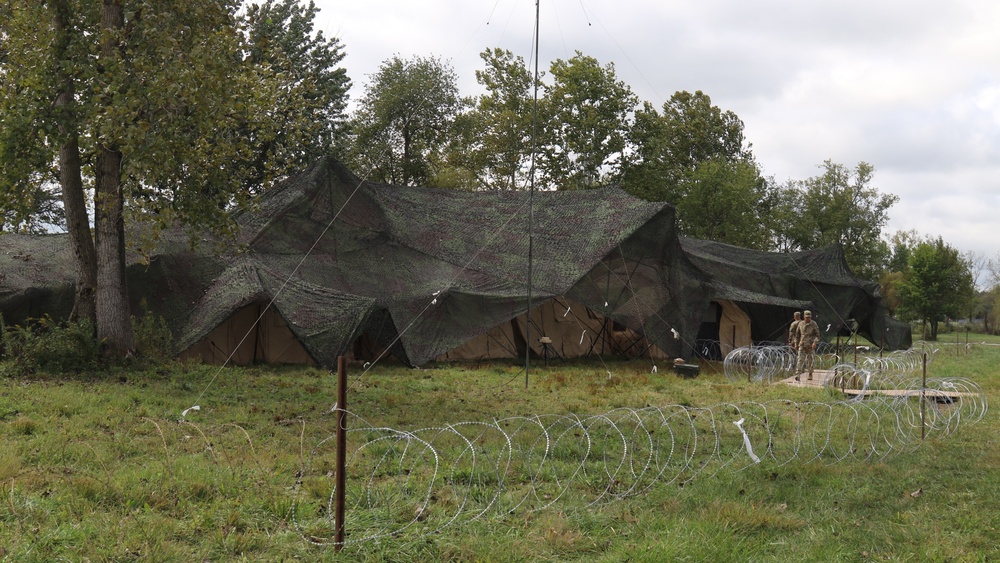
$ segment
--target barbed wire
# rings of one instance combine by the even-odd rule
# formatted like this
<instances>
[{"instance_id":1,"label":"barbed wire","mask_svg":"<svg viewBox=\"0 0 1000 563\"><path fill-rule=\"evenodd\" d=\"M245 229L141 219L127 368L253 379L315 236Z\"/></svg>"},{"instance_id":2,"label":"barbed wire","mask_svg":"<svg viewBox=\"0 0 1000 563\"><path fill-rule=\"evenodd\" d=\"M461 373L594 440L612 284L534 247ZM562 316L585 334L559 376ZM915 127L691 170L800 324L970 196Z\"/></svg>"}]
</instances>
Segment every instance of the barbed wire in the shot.
<instances>
[{"instance_id":1,"label":"barbed wire","mask_svg":"<svg viewBox=\"0 0 1000 563\"><path fill-rule=\"evenodd\" d=\"M655 486L685 485L694 480L763 465L777 468L793 464L836 464L847 460L875 462L918 447L924 437L951 434L963 424L978 422L986 412L986 399L972 382L950 379L931 382L924 393L892 395L869 393L834 402L776 400L724 403L702 408L678 404L658 407L620 408L598 415L533 415L406 430L375 426L346 410L348 443L353 445L347 459L345 546L396 538L404 534L427 535L482 519L545 510L569 498L590 506L640 496ZM337 492L334 479L335 441L333 435L319 441L309 454L294 486L293 524L306 541L319 545L335 545L334 500ZM871 373L838 365L844 381ZM932 388L949 392L934 395Z\"/></svg>"},{"instance_id":2,"label":"barbed wire","mask_svg":"<svg viewBox=\"0 0 1000 563\"><path fill-rule=\"evenodd\" d=\"M926 346L919 342L909 349L882 353L876 348L865 346L855 346L839 347L827 342L821 342L816 350L814 370L831 370L837 365L854 364L845 360L857 358L856 362L865 369L884 374L914 374L921 368L925 354L929 365L938 349ZM794 376L797 362L797 351L790 346L778 343L762 343L757 345L733 349L723 360L724 373L731 381L744 380L760 383L770 383Z\"/></svg>"},{"instance_id":3,"label":"barbed wire","mask_svg":"<svg viewBox=\"0 0 1000 563\"><path fill-rule=\"evenodd\" d=\"M927 378L886 370L884 364L871 367L835 364L825 389L841 400L788 400L723 402L706 408L685 404L614 409L597 415L563 414L515 416L403 430L373 424L347 410L348 451L346 470L346 545L419 538L481 520L492 522L549 509L609 504L645 495L655 487L686 486L696 480L758 468L768 471L811 464L831 465L844 462L878 462L918 448L924 438L944 438L987 415L987 400L975 383L963 378ZM333 502L336 496L336 439L328 423L292 419L280 424L300 426L298 462L282 463L285 471L299 470L283 486L255 444L255 432L234 424L211 425L182 418L169 420L143 416L119 428L119 435L94 437L115 443L109 450L72 438L65 445L75 475L90 475L113 495L133 495L131 502L155 503L220 495L240 497L248 488L274 482L278 516L287 518L304 541L323 546L336 546Z\"/></svg>"}]
</instances>

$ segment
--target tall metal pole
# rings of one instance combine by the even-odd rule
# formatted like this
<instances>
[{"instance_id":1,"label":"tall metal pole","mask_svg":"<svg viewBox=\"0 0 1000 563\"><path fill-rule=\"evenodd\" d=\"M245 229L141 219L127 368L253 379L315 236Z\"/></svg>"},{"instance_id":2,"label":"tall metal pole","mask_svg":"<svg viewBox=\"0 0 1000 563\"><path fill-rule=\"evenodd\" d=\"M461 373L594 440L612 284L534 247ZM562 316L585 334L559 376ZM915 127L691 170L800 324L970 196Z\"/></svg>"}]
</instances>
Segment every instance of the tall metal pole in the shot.
<instances>
[{"instance_id":1,"label":"tall metal pole","mask_svg":"<svg viewBox=\"0 0 1000 563\"><path fill-rule=\"evenodd\" d=\"M337 425L336 442L336 454L335 535L335 551L339 552L343 547L345 536L345 525L346 475L345 471L346 463L346 408L347 386L347 362L345 356L338 356L338 380L336 421Z\"/></svg>"},{"instance_id":2,"label":"tall metal pole","mask_svg":"<svg viewBox=\"0 0 1000 563\"><path fill-rule=\"evenodd\" d=\"M535 66L533 92L533 104L532 145L530 171L529 194L528 237L528 262L526 334L525 369L525 387L527 390L529 383L531 343L531 322L533 261L533 203L535 188L535 166L537 147L537 115L539 63L538 64L539 42L540 0L536 0L535 51Z\"/></svg>"}]
</instances>

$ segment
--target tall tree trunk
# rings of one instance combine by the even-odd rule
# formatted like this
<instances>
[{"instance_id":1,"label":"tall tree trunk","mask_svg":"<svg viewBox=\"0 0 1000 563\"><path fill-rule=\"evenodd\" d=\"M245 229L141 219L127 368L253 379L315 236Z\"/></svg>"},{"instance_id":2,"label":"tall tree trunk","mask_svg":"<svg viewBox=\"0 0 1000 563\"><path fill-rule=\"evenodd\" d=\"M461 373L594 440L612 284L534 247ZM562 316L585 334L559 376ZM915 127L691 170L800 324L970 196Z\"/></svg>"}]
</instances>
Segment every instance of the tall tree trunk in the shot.
<instances>
[{"instance_id":1,"label":"tall tree trunk","mask_svg":"<svg viewBox=\"0 0 1000 563\"><path fill-rule=\"evenodd\" d=\"M404 123L403 136L403 142L402 185L407 186L409 185L411 152L411 143L409 126Z\"/></svg>"},{"instance_id":2,"label":"tall tree trunk","mask_svg":"<svg viewBox=\"0 0 1000 563\"><path fill-rule=\"evenodd\" d=\"M71 321L90 320L96 327L96 308L95 299L97 280L97 270L95 249L86 208L86 199L83 186L80 154L75 112L75 88L73 79L68 72L61 71L59 75L60 90L54 103L59 119L62 142L59 153L59 173L62 198L68 229L77 267L77 284ZM53 2L53 25L58 37L56 57L59 62L69 60L68 49L71 33L69 27L70 9L66 0Z\"/></svg>"},{"instance_id":3,"label":"tall tree trunk","mask_svg":"<svg viewBox=\"0 0 1000 563\"><path fill-rule=\"evenodd\" d=\"M78 140L76 134L72 134L60 149L59 162L62 197L68 229L77 267L77 283L71 320L77 321L88 320L96 325L96 306L97 268L96 253L87 213L81 173Z\"/></svg>"},{"instance_id":4,"label":"tall tree trunk","mask_svg":"<svg viewBox=\"0 0 1000 563\"><path fill-rule=\"evenodd\" d=\"M126 357L134 351L134 337L132 329L125 273L124 198L121 179L122 152L106 141L99 143L95 174L95 218L97 269L96 311L98 322L98 337L101 341L104 354L109 357ZM111 60L117 57L121 32L124 27L124 14L120 0L103 0L101 14L102 37L101 56Z\"/></svg>"},{"instance_id":5,"label":"tall tree trunk","mask_svg":"<svg viewBox=\"0 0 1000 563\"><path fill-rule=\"evenodd\" d=\"M98 322L98 338L103 344L102 349L108 357L126 357L134 351L134 344L125 274L125 248L122 186L120 172L122 157L120 152L102 145L97 156L95 191L95 209L97 272L96 310Z\"/></svg>"}]
</instances>

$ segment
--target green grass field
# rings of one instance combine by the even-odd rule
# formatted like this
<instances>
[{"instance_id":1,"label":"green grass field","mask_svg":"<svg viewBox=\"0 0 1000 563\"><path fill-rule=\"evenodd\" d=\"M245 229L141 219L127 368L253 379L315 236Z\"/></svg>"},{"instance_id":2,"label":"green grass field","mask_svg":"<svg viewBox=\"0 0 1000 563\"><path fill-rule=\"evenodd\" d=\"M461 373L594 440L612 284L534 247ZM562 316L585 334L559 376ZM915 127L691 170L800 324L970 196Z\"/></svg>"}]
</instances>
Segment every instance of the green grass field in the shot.
<instances>
[{"instance_id":1,"label":"green grass field","mask_svg":"<svg viewBox=\"0 0 1000 563\"><path fill-rule=\"evenodd\" d=\"M382 363L367 372L352 364L349 397L352 463L348 469L348 545L338 554L328 542L336 377L319 369L262 367L247 369L178 364L150 371L0 378L0 561L432 561L984 561L1000 559L1000 424L990 411L979 422L963 421L885 457L865 454L871 439L840 447L849 436L866 436L874 421L889 426L889 414L860 416L817 438L814 426L800 425L798 455L786 443L773 445L780 459L751 464L730 416L752 417L756 405L769 405L767 421L775 440L796 440L788 422L804 410L819 412L842 399L822 390L729 381L716 364L704 364L697 379L679 378L663 364L594 361L534 363L526 390L522 363L436 366L418 371ZM655 436L666 445L665 430L691 429L671 436L676 450L692 449L691 439L723 435L729 449L703 459L697 470L662 465L679 478L629 483L647 454L633 412L658 407L674 416ZM964 377L979 385L991 405L1000 397L1000 345L1000 339L971 335L970 346L943 336L927 372L934 377ZM538 470L520 453L538 454L541 443L525 421L534 415L607 415L584 436L571 424L552 437L550 462ZM426 491L436 459L430 454L407 450L405 461L388 441L363 442L388 433L380 427L409 432L441 449L437 481ZM509 432L519 422L526 426L507 450L498 432L474 430L493 423ZM383 522L403 522L401 531L363 542L363 535L393 528ZM813 459L806 450L824 439L835 444ZM586 468L579 470L582 443L591 448ZM607 500L632 486L641 493ZM617 464L622 458L636 464L624 471ZM621 435L639 436L624 448ZM869 413L868 406L843 411Z\"/></svg>"}]
</instances>

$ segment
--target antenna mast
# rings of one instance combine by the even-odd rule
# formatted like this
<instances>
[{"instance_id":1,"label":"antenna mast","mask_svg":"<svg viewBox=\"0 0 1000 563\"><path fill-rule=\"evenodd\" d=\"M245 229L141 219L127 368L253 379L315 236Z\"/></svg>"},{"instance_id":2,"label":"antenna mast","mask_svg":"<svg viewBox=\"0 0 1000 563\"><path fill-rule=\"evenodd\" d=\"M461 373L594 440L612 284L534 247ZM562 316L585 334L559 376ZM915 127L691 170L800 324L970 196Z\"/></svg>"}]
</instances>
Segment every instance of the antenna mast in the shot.
<instances>
[{"instance_id":1,"label":"antenna mast","mask_svg":"<svg viewBox=\"0 0 1000 563\"><path fill-rule=\"evenodd\" d=\"M540 0L536 0L536 14L534 38L534 44L535 50L534 59L533 102L532 127L532 143L530 163L529 186L528 235L528 264L527 287L526 338L525 367L525 388L528 389L530 368L531 336L532 279L533 271L533 203L535 188L535 166L537 147L537 115L539 64L539 42Z\"/></svg>"}]
</instances>

